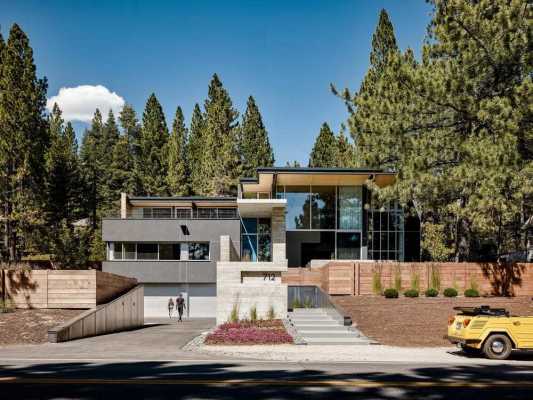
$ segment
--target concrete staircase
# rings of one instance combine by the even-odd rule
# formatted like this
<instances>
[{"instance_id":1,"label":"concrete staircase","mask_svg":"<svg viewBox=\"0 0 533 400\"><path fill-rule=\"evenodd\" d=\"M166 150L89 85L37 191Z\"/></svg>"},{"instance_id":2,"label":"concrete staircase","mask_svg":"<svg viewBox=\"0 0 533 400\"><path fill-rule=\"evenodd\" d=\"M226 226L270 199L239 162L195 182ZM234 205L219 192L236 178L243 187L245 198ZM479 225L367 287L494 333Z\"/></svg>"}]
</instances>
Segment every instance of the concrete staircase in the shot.
<instances>
[{"instance_id":1,"label":"concrete staircase","mask_svg":"<svg viewBox=\"0 0 533 400\"><path fill-rule=\"evenodd\" d=\"M315 308L298 308L288 314L289 321L295 330L299 339L307 344L312 345L338 344L341 345L365 345L373 343L354 327L344 326L341 322L333 318L327 314L325 309Z\"/></svg>"}]
</instances>

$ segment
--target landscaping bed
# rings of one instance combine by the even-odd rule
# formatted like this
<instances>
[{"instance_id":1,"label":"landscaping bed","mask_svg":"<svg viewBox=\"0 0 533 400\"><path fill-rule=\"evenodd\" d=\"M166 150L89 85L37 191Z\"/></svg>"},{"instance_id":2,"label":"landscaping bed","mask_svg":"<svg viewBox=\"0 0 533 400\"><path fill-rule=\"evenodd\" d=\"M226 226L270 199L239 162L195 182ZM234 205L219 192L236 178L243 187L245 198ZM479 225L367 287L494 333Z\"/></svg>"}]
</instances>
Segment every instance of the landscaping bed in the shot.
<instances>
[{"instance_id":1,"label":"landscaping bed","mask_svg":"<svg viewBox=\"0 0 533 400\"><path fill-rule=\"evenodd\" d=\"M6 345L23 344L37 344L47 342L47 337L48 329L67 321L86 310L60 309L17 309L10 312L0 313L0 346Z\"/></svg>"},{"instance_id":2,"label":"landscaping bed","mask_svg":"<svg viewBox=\"0 0 533 400\"><path fill-rule=\"evenodd\" d=\"M449 342L443 338L447 331L447 321L449 316L456 313L453 308L459 306L471 306L488 305L492 307L505 308L515 315L533 315L533 301L527 297L503 298L499 297L485 298L467 298L463 297L451 298L438 297L428 298L424 297L388 299L380 296L333 296L334 301L346 311L364 334L382 344L398 346L450 346Z\"/></svg>"},{"instance_id":3,"label":"landscaping bed","mask_svg":"<svg viewBox=\"0 0 533 400\"><path fill-rule=\"evenodd\" d=\"M234 322L230 322L220 325L212 332L208 334L205 340L205 344L210 345L224 345L277 344L282 344L293 343L293 338L287 332L281 320L273 320L242 321Z\"/></svg>"}]
</instances>

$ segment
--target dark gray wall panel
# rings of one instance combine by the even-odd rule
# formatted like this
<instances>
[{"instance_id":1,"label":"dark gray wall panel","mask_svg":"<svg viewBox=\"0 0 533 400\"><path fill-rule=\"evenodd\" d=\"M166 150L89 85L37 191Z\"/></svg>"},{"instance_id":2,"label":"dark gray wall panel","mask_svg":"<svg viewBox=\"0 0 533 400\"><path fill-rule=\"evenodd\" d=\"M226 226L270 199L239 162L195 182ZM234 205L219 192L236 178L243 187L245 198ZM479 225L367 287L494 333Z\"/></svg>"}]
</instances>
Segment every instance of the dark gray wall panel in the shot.
<instances>
[{"instance_id":1,"label":"dark gray wall panel","mask_svg":"<svg viewBox=\"0 0 533 400\"><path fill-rule=\"evenodd\" d=\"M213 261L104 261L102 267L103 271L136 278L141 283L216 283L216 263Z\"/></svg>"}]
</instances>

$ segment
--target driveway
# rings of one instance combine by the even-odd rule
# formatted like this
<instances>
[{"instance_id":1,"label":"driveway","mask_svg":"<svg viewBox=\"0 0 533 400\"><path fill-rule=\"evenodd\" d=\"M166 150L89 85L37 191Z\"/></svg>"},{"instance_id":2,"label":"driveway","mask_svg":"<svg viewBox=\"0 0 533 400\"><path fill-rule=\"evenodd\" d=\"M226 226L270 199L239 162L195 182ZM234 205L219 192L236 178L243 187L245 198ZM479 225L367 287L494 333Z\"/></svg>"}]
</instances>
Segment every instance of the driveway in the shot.
<instances>
[{"instance_id":1,"label":"driveway","mask_svg":"<svg viewBox=\"0 0 533 400\"><path fill-rule=\"evenodd\" d=\"M75 340L62 343L48 343L37 345L17 345L0 347L0 360L18 359L47 360L61 359L128 360L140 360L163 361L182 359L206 359L210 357L183 351L182 347L195 337L215 326L215 319L189 319L179 324L175 319L165 319L147 319L143 328L122 332Z\"/></svg>"}]
</instances>

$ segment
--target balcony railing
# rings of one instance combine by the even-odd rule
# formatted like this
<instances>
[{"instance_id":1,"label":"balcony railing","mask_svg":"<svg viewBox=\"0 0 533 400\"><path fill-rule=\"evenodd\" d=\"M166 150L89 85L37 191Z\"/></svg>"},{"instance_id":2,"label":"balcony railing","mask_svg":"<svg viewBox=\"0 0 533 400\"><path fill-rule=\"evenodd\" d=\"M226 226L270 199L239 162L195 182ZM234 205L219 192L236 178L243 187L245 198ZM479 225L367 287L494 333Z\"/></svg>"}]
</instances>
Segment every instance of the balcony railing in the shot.
<instances>
[{"instance_id":1,"label":"balcony railing","mask_svg":"<svg viewBox=\"0 0 533 400\"><path fill-rule=\"evenodd\" d=\"M126 219L239 219L238 208L194 208L162 207L160 208L156 207L146 208L135 208L128 211ZM107 218L120 218L120 214L113 214Z\"/></svg>"}]
</instances>

